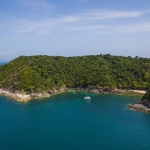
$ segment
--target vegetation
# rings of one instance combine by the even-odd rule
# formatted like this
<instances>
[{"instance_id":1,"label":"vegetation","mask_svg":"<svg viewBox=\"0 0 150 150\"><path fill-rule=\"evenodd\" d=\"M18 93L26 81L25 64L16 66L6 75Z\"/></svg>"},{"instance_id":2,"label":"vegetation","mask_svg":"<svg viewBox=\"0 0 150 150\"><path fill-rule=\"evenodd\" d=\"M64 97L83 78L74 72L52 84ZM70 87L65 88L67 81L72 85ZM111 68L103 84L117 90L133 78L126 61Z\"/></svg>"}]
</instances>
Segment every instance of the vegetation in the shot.
<instances>
[{"instance_id":1,"label":"vegetation","mask_svg":"<svg viewBox=\"0 0 150 150\"><path fill-rule=\"evenodd\" d=\"M150 85L150 59L146 58L137 57L133 58L132 57L112 56L108 54L104 55L75 57L48 56L21 56L12 61L7 64L0 66L0 88L5 88L14 90L25 91L29 93L35 91L35 92L40 91L46 91L62 87L90 87L88 86L99 87L119 88L124 89L140 89L147 90Z\"/></svg>"},{"instance_id":2,"label":"vegetation","mask_svg":"<svg viewBox=\"0 0 150 150\"><path fill-rule=\"evenodd\" d=\"M146 92L142 98L142 100L146 100L150 101L150 88L147 92L147 94Z\"/></svg>"}]
</instances>

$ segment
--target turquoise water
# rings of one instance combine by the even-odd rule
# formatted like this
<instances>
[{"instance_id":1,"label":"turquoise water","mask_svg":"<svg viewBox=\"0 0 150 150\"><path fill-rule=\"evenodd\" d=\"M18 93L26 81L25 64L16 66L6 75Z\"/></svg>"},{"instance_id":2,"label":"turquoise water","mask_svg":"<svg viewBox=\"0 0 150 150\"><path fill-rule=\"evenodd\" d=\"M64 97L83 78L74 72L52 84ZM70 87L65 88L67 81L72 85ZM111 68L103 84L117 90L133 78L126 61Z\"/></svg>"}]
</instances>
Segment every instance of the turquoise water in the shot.
<instances>
[{"instance_id":1,"label":"turquoise water","mask_svg":"<svg viewBox=\"0 0 150 150\"><path fill-rule=\"evenodd\" d=\"M111 95L91 95L92 101L87 101L83 99L85 93L78 93L74 95L70 92L66 92L68 93L63 93L56 96L52 96L51 98L40 100L33 100L27 103L19 103L2 96L0 98L0 150L35 150L39 149L46 150L111 150L146 150L150 149L150 115L144 113L131 111L126 108L129 103L133 103L138 101L142 96L128 95L123 96Z\"/></svg>"}]
</instances>

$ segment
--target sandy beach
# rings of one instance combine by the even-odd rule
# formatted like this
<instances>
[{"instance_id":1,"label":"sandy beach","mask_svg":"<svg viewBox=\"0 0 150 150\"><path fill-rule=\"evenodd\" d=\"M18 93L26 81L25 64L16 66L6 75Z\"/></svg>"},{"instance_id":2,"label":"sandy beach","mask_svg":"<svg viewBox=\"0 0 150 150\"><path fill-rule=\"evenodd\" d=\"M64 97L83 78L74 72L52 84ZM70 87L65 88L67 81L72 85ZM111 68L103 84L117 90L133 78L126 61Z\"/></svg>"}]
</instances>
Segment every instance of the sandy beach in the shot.
<instances>
[{"instance_id":1,"label":"sandy beach","mask_svg":"<svg viewBox=\"0 0 150 150\"><path fill-rule=\"evenodd\" d=\"M139 93L144 94L147 92L143 90L129 90L129 92Z\"/></svg>"}]
</instances>

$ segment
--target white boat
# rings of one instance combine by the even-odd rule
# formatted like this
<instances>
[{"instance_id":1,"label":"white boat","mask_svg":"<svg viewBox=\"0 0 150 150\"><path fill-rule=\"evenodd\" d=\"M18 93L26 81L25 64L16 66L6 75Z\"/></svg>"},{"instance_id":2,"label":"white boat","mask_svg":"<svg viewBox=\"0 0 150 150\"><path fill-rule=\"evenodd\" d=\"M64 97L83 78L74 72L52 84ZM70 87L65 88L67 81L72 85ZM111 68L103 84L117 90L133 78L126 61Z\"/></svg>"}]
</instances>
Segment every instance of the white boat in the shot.
<instances>
[{"instance_id":1,"label":"white boat","mask_svg":"<svg viewBox=\"0 0 150 150\"><path fill-rule=\"evenodd\" d=\"M92 98L89 96L85 96L84 99L89 100Z\"/></svg>"}]
</instances>

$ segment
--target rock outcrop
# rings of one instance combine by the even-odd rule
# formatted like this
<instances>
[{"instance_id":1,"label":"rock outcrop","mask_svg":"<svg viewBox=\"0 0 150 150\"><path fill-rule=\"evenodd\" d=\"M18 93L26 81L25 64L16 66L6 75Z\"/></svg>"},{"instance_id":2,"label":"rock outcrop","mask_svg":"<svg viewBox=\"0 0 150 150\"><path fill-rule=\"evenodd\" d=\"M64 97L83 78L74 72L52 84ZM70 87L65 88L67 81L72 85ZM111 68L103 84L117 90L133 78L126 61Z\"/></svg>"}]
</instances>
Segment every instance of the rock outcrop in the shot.
<instances>
[{"instance_id":1,"label":"rock outcrop","mask_svg":"<svg viewBox=\"0 0 150 150\"><path fill-rule=\"evenodd\" d=\"M136 111L140 111L148 113L150 113L150 90L148 91L147 91L139 102L140 103L131 104L128 106L129 108Z\"/></svg>"},{"instance_id":2,"label":"rock outcrop","mask_svg":"<svg viewBox=\"0 0 150 150\"><path fill-rule=\"evenodd\" d=\"M144 104L136 103L138 104L131 104L127 107L132 110L139 111L143 112L150 113L150 108L146 106L142 105Z\"/></svg>"},{"instance_id":3,"label":"rock outcrop","mask_svg":"<svg viewBox=\"0 0 150 150\"><path fill-rule=\"evenodd\" d=\"M30 95L26 94L22 92L17 92L19 91L14 92L10 90L6 89L0 89L0 95L3 95L8 96L6 97L22 102L20 101L25 102L26 102L30 100L31 99Z\"/></svg>"},{"instance_id":4,"label":"rock outcrop","mask_svg":"<svg viewBox=\"0 0 150 150\"><path fill-rule=\"evenodd\" d=\"M59 88L61 89L56 89L52 91L42 92L34 93L36 92L34 92L30 94L26 94L25 92L19 91L12 91L8 89L0 89L0 95L3 95L7 97L15 100L19 102L26 102L31 100L32 99L43 98L50 97L52 95L56 95L56 94L64 92L68 90L68 88Z\"/></svg>"}]
</instances>

